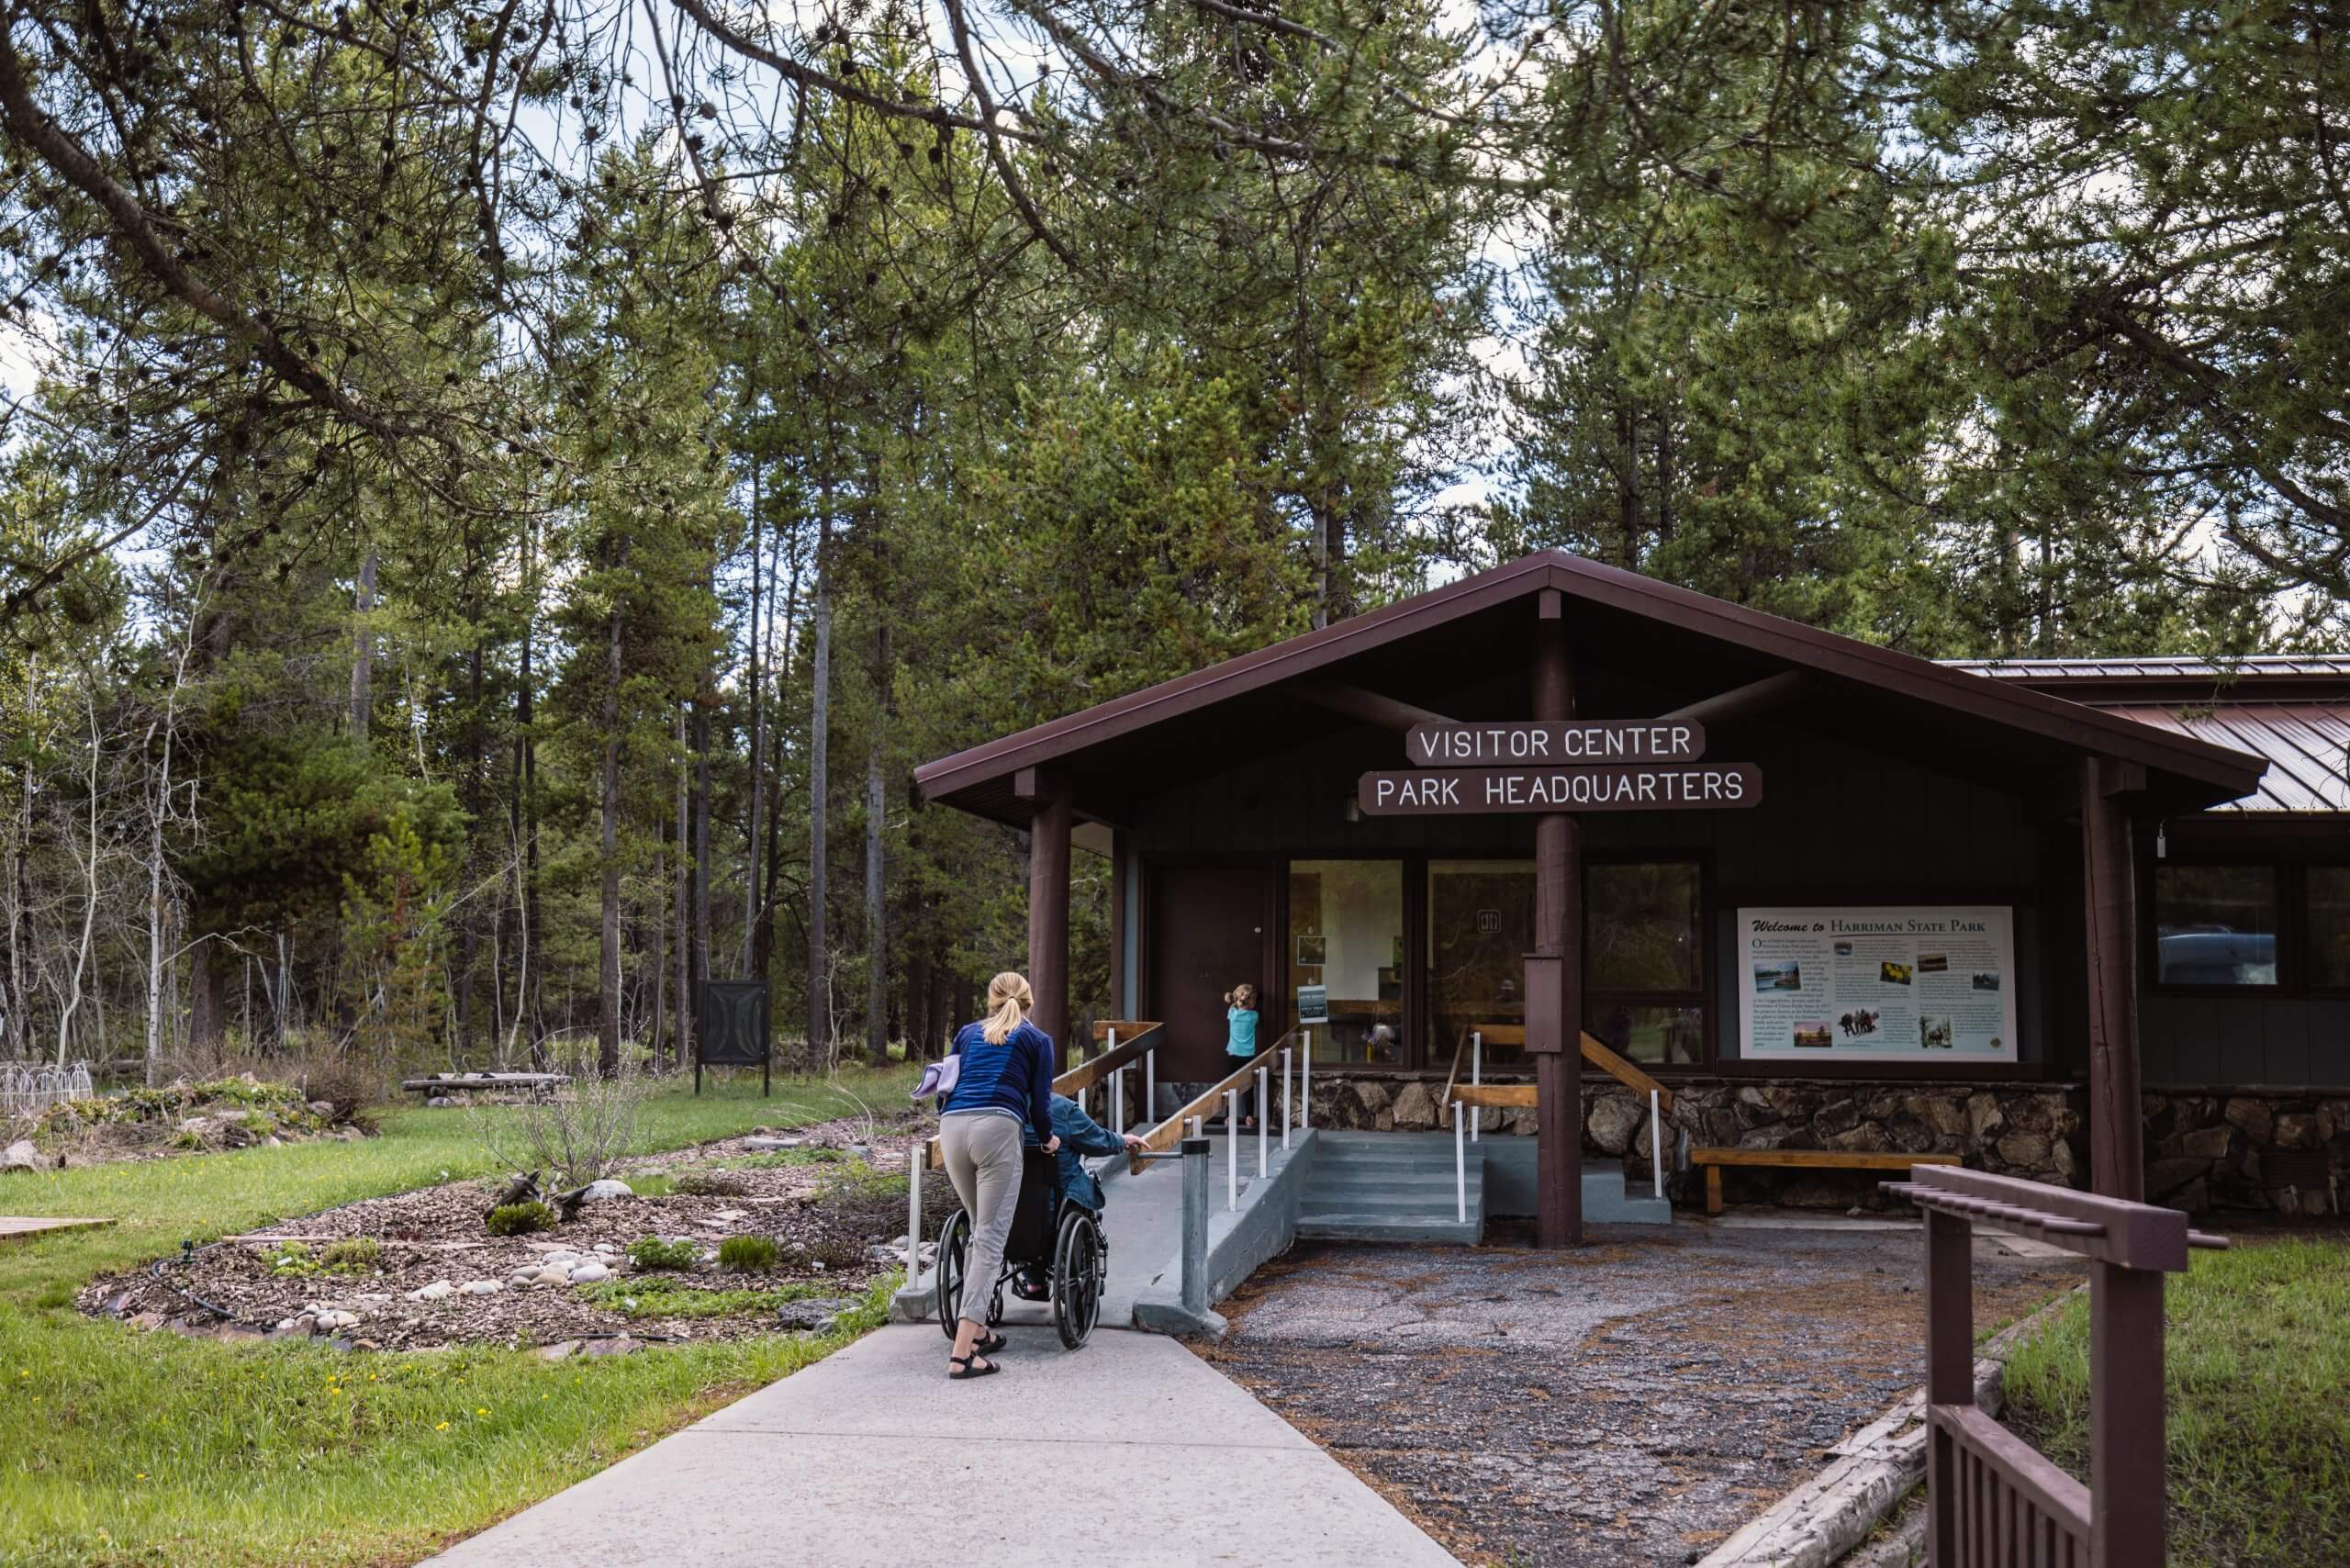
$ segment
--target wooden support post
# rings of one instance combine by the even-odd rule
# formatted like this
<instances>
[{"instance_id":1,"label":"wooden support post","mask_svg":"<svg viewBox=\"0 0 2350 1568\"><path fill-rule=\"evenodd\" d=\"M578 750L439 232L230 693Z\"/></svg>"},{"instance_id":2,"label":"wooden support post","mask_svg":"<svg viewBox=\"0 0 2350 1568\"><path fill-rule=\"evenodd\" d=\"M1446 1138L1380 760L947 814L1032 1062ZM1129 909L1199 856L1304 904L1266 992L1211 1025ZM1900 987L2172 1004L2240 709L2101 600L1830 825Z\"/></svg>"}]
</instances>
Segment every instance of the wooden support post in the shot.
<instances>
[{"instance_id":1,"label":"wooden support post","mask_svg":"<svg viewBox=\"0 0 2350 1568\"><path fill-rule=\"evenodd\" d=\"M1582 1153L1581 1053L1575 1047L1581 1028L1583 928L1578 823L1571 814L1550 812L1536 818L1536 952L1560 960L1560 1021L1567 1047L1538 1055L1538 1246L1548 1249L1580 1246L1583 1239L1581 1204ZM1572 686L1561 592L1547 588L1539 595L1532 688L1533 717L1539 721L1573 718Z\"/></svg>"},{"instance_id":2,"label":"wooden support post","mask_svg":"<svg viewBox=\"0 0 2350 1568\"><path fill-rule=\"evenodd\" d=\"M1046 769L1022 769L1015 778L1015 794L1032 802L1029 866L1028 979L1035 1000L1031 1021L1059 1047L1068 1044L1069 950L1070 837L1074 825L1073 801L1067 781Z\"/></svg>"},{"instance_id":3,"label":"wooden support post","mask_svg":"<svg viewBox=\"0 0 2350 1568\"><path fill-rule=\"evenodd\" d=\"M2123 1568L2127 1564L2160 1564L2165 1561L2165 1432L2164 1272L2098 1260L2091 1262L2090 1378L2091 1541L2090 1568Z\"/></svg>"},{"instance_id":4,"label":"wooden support post","mask_svg":"<svg viewBox=\"0 0 2350 1568\"><path fill-rule=\"evenodd\" d=\"M2102 1195L2143 1202L2144 1177L2137 1019L2137 936L2132 823L2121 792L2131 781L2131 770L2114 759L2092 756L2084 761L2082 794L2089 1040L2090 1158L2092 1190Z\"/></svg>"},{"instance_id":5,"label":"wooden support post","mask_svg":"<svg viewBox=\"0 0 2350 1568\"><path fill-rule=\"evenodd\" d=\"M1930 1208L1926 1215L1926 1393L1929 1405L1971 1406L1974 1402L1972 1305L1972 1234L1968 1222ZM1927 1467L1930 1510L1928 1562L1936 1568L1956 1568L1961 1562L1956 1522L1960 1513L1957 1444L1948 1431L1936 1428L1930 1431Z\"/></svg>"}]
</instances>

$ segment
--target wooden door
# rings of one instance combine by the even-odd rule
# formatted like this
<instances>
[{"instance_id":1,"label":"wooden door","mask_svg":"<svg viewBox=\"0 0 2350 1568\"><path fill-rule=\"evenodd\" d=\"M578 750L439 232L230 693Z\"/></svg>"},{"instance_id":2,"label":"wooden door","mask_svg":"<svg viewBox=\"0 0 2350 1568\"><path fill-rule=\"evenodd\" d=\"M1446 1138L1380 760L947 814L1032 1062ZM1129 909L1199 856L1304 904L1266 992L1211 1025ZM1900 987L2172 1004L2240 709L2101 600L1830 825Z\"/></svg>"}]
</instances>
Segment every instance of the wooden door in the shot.
<instances>
[{"instance_id":1,"label":"wooden door","mask_svg":"<svg viewBox=\"0 0 2350 1568\"><path fill-rule=\"evenodd\" d=\"M1159 1082L1213 1082L1229 1070L1224 1048L1227 1036L1224 995L1243 981L1259 987L1260 1015L1271 1016L1263 997L1271 980L1266 969L1272 902L1271 874L1263 868L1159 866L1149 871L1148 948L1143 991L1146 1015L1165 1021L1167 1037L1158 1056ZM1260 1024L1259 1045L1270 1045L1271 1036Z\"/></svg>"}]
</instances>

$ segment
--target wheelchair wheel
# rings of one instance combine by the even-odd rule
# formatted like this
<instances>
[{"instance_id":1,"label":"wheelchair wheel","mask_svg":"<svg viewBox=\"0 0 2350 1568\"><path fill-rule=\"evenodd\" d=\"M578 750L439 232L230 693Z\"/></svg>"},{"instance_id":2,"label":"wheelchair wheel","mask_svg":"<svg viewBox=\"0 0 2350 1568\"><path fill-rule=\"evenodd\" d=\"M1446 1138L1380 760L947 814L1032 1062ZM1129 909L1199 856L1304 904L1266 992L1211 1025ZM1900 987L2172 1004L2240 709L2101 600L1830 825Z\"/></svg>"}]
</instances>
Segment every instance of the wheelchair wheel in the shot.
<instances>
[{"instance_id":1,"label":"wheelchair wheel","mask_svg":"<svg viewBox=\"0 0 2350 1568\"><path fill-rule=\"evenodd\" d=\"M941 1228L934 1268L935 1309L945 1335L951 1341L956 1338L961 1293L964 1285L971 1228L968 1213L957 1209Z\"/></svg>"},{"instance_id":2,"label":"wheelchair wheel","mask_svg":"<svg viewBox=\"0 0 2350 1568\"><path fill-rule=\"evenodd\" d=\"M1053 1301L1056 1327L1065 1347L1073 1350L1083 1347L1098 1321L1106 1272L1106 1245L1094 1217L1081 1209L1072 1206L1063 1215L1055 1249Z\"/></svg>"}]
</instances>

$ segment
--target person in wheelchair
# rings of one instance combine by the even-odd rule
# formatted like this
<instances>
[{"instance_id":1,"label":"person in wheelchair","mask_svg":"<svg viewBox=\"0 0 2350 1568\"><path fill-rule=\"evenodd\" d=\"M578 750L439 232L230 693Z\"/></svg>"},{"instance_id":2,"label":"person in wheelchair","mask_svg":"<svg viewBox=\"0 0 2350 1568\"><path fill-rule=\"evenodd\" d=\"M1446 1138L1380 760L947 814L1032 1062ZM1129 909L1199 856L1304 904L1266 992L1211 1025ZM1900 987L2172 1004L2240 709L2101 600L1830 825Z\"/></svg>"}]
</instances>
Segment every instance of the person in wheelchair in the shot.
<instances>
[{"instance_id":1,"label":"person in wheelchair","mask_svg":"<svg viewBox=\"0 0 2350 1568\"><path fill-rule=\"evenodd\" d=\"M1099 1218L1106 1202L1098 1181L1083 1163L1083 1156L1107 1156L1143 1147L1144 1139L1131 1133L1122 1138L1097 1124L1075 1099L1057 1093L1049 1096L1052 1129L1058 1137L1052 1210L1057 1214L1064 1199L1076 1202ZM1022 1263L1012 1280L1013 1294L1024 1300L1039 1303L1049 1298L1051 1282L1046 1264L1041 1260ZM1024 1148L1030 1151L1038 1148L1032 1129L1025 1137Z\"/></svg>"}]
</instances>

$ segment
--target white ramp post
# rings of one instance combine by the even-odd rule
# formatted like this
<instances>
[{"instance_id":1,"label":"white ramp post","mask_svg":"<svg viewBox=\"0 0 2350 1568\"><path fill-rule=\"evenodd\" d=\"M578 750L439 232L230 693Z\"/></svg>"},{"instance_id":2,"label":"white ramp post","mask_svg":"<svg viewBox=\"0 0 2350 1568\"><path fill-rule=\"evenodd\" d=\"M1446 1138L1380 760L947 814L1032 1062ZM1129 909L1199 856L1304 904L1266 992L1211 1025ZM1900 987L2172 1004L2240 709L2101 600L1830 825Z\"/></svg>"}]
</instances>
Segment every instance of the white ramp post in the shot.
<instances>
[{"instance_id":1,"label":"white ramp post","mask_svg":"<svg viewBox=\"0 0 2350 1568\"><path fill-rule=\"evenodd\" d=\"M1269 1069L1259 1064L1256 1075L1256 1115L1258 1137L1257 1171L1259 1181L1268 1174L1269 1146Z\"/></svg>"},{"instance_id":2,"label":"white ramp post","mask_svg":"<svg viewBox=\"0 0 2350 1568\"><path fill-rule=\"evenodd\" d=\"M1291 1148L1292 1098L1291 1092L1292 1048L1284 1047L1282 1052L1282 1103L1283 1122L1282 1147L1285 1152Z\"/></svg>"},{"instance_id":3,"label":"white ramp post","mask_svg":"<svg viewBox=\"0 0 2350 1568\"><path fill-rule=\"evenodd\" d=\"M922 1238L922 1192L928 1143L919 1133L911 1137L908 1159L909 1168L908 1235L906 1258L907 1285L912 1286L919 1277L919 1253Z\"/></svg>"},{"instance_id":4,"label":"white ramp post","mask_svg":"<svg viewBox=\"0 0 2350 1568\"><path fill-rule=\"evenodd\" d=\"M1662 1201L1664 1195L1661 1145L1661 1124L1659 1118L1659 1094L1655 1089L1650 1091L1652 1168L1654 1195Z\"/></svg>"},{"instance_id":5,"label":"white ramp post","mask_svg":"<svg viewBox=\"0 0 2350 1568\"><path fill-rule=\"evenodd\" d=\"M1123 1087L1116 1070L1113 1070L1105 1087L1105 1093L1111 1098L1113 1104L1104 1119L1111 1122L1114 1130L1123 1130L1123 1109L1117 1105ZM1104 1055L1113 1055L1117 1048L1117 1033L1113 1026L1107 1030Z\"/></svg>"},{"instance_id":6,"label":"white ramp post","mask_svg":"<svg viewBox=\"0 0 2350 1568\"><path fill-rule=\"evenodd\" d=\"M1465 1225L1466 1219L1464 1126L1461 1103L1455 1099L1452 1104L1456 1162L1456 1201L1457 1221Z\"/></svg>"},{"instance_id":7,"label":"white ramp post","mask_svg":"<svg viewBox=\"0 0 2350 1568\"><path fill-rule=\"evenodd\" d=\"M1302 1030L1304 1037L1304 1048L1301 1059L1299 1125L1301 1128L1310 1128L1310 1080L1313 1047L1313 1035L1310 1029Z\"/></svg>"},{"instance_id":8,"label":"white ramp post","mask_svg":"<svg viewBox=\"0 0 2350 1568\"><path fill-rule=\"evenodd\" d=\"M1146 1052L1144 1066L1145 1075L1145 1103L1142 1118L1144 1126L1157 1126L1155 1085L1155 1047Z\"/></svg>"},{"instance_id":9,"label":"white ramp post","mask_svg":"<svg viewBox=\"0 0 2350 1568\"><path fill-rule=\"evenodd\" d=\"M1237 1104L1237 1090L1226 1090L1227 1212L1237 1211L1237 1148L1238 1127Z\"/></svg>"},{"instance_id":10,"label":"white ramp post","mask_svg":"<svg viewBox=\"0 0 2350 1568\"><path fill-rule=\"evenodd\" d=\"M1472 1031L1472 1087L1480 1086L1482 1082L1482 1035L1480 1031ZM1479 1141L1481 1135L1482 1105L1475 1108L1475 1118L1471 1122L1470 1141Z\"/></svg>"}]
</instances>

